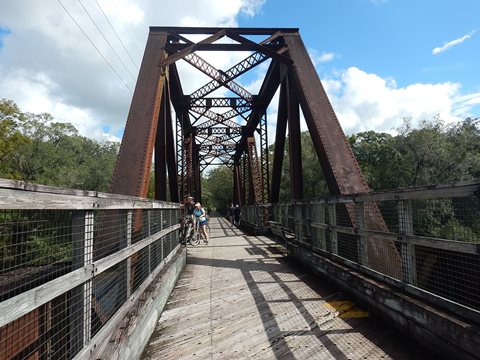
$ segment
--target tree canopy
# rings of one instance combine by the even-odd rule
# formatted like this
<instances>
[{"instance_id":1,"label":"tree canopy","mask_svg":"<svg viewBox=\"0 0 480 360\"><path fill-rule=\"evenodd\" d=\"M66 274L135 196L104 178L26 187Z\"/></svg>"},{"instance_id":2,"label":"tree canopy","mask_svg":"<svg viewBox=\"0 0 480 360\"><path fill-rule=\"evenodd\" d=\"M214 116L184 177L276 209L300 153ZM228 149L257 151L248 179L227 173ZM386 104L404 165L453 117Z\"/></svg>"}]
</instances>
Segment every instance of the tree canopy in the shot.
<instances>
[{"instance_id":1,"label":"tree canopy","mask_svg":"<svg viewBox=\"0 0 480 360\"><path fill-rule=\"evenodd\" d=\"M374 190L391 189L402 187L437 184L480 178L480 120L470 118L454 123L445 123L438 117L420 123L415 129L407 118L395 135L380 132L368 131L350 135L348 139L369 186ZM75 127L68 123L57 122L48 114L34 114L21 111L13 101L2 99L0 103L0 177L29 181L42 184L100 191L107 191L113 171L119 146L116 142L96 141L80 135ZM218 166L202 176L202 191L204 205L211 207L222 208L232 201L233 187L233 171L225 166ZM304 131L301 135L304 188L304 196L309 199L326 195L328 191L309 133ZM290 197L290 170L287 138L285 148L280 195L280 201L287 201ZM273 160L274 144L269 147L271 163Z\"/></svg>"},{"instance_id":2,"label":"tree canopy","mask_svg":"<svg viewBox=\"0 0 480 360\"><path fill-rule=\"evenodd\" d=\"M109 186L118 151L119 144L115 142L99 142L80 135L75 127L68 123L55 122L51 115L45 113L41 114L23 113L13 101L2 99L0 103L0 177L14 179L19 179L46 185L58 186L88 190L107 191Z\"/></svg>"}]
</instances>

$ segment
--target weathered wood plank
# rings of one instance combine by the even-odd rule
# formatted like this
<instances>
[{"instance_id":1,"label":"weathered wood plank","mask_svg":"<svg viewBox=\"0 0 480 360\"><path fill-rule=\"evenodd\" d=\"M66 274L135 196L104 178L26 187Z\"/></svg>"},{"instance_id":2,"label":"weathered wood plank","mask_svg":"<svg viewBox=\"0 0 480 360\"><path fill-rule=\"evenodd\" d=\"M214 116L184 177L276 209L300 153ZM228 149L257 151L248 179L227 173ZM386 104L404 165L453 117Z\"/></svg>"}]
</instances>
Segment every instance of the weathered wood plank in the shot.
<instances>
[{"instance_id":1,"label":"weathered wood plank","mask_svg":"<svg viewBox=\"0 0 480 360\"><path fill-rule=\"evenodd\" d=\"M144 208L165 209L178 209L180 204L160 201L155 201L147 199L121 195L54 187L40 185L14 180L0 179L0 208L8 210L26 209L39 210L58 210L62 209L71 210L123 209L140 209Z\"/></svg>"},{"instance_id":2,"label":"weathered wood plank","mask_svg":"<svg viewBox=\"0 0 480 360\"><path fill-rule=\"evenodd\" d=\"M350 359L377 358L414 359L417 354L414 346L404 347L405 339L393 329L373 318L347 300L341 291L322 283L303 269L293 267L282 254L275 250L276 243L263 236L248 237L222 219L212 219L210 241L208 246L189 247L187 265L172 294L141 359L234 359L238 358L271 359L307 359L311 358L330 359ZM383 342L393 343L390 350L397 356L391 356L377 344ZM420 358L428 359L430 355L420 351Z\"/></svg>"}]
</instances>

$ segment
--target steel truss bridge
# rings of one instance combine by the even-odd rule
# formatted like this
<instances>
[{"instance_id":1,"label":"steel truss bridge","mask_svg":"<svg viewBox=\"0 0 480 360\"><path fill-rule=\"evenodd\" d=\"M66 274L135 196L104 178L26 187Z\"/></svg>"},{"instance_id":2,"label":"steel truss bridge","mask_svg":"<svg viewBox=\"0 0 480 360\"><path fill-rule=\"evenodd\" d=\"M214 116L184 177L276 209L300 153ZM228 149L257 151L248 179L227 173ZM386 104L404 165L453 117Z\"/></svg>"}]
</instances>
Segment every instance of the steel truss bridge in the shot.
<instances>
[{"instance_id":1,"label":"steel truss bridge","mask_svg":"<svg viewBox=\"0 0 480 360\"><path fill-rule=\"evenodd\" d=\"M480 359L480 237L474 230L480 215L480 181L371 194L297 29L151 27L109 193L54 188L0 178L0 359L137 359L146 347L149 358L339 358L426 358L426 352L414 353L391 329L398 328L443 357L463 359ZM233 177L232 199L242 205L243 228L266 236L250 236L221 219L212 221L212 238L208 247L188 249L180 244L180 202L189 194L201 201L201 175L209 166L228 165ZM304 200L300 132L302 112L331 195L323 199ZM187 95L178 62L184 61L211 79ZM229 69L217 69L199 54L226 51L248 55ZM278 203L287 129L291 202ZM267 70L257 94L242 86L241 77L263 63ZM392 325L388 327L367 319L343 319L344 314L362 314L344 293ZM274 158L269 160L267 125L276 122ZM279 95L277 119L267 119L267 110L277 91ZM419 222L426 213L442 232L426 231ZM145 200L152 171L155 179L155 200ZM286 256L305 266L303 270L292 270L284 260ZM341 289L333 290L323 282L306 277L319 275ZM161 312L168 314L156 325ZM164 310L173 289L173 300ZM308 267L315 275L303 273Z\"/></svg>"}]
</instances>

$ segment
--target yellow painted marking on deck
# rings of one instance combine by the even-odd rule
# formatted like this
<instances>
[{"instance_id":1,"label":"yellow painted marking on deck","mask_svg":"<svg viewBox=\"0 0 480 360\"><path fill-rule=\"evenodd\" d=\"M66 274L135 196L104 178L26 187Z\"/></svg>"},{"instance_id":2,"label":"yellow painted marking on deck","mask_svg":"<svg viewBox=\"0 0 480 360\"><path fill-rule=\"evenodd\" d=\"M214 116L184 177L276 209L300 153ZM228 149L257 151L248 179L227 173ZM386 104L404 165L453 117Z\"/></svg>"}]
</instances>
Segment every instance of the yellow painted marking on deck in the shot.
<instances>
[{"instance_id":1,"label":"yellow painted marking on deck","mask_svg":"<svg viewBox=\"0 0 480 360\"><path fill-rule=\"evenodd\" d=\"M325 303L326 306L334 311L338 311L339 314L338 317L343 318L361 318L369 316L368 312L364 310L357 307L356 304L348 300L343 301L333 301Z\"/></svg>"}]
</instances>

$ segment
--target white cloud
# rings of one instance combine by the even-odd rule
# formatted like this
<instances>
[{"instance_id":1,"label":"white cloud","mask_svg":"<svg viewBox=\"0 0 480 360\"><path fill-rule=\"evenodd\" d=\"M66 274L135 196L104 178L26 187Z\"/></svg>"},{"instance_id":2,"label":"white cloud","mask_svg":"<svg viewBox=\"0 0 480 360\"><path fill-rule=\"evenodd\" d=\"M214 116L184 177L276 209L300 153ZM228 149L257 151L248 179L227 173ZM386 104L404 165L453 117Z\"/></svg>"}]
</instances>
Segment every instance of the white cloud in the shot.
<instances>
[{"instance_id":1,"label":"white cloud","mask_svg":"<svg viewBox=\"0 0 480 360\"><path fill-rule=\"evenodd\" d=\"M334 53L330 52L325 52L325 51L321 53L318 51L314 49L308 49L308 52L310 56L311 60L315 66L320 65L320 64L332 61L335 57L337 57Z\"/></svg>"},{"instance_id":2,"label":"white cloud","mask_svg":"<svg viewBox=\"0 0 480 360\"><path fill-rule=\"evenodd\" d=\"M69 16L57 1L22 0L22 1L0 1L0 26L9 30L9 34L2 36L3 45L0 49L0 97L15 100L22 110L32 112L50 112L57 121L71 121L83 135L97 138L120 136L126 121L132 95L125 87L125 82L132 90L135 86L135 82L118 60L78 2L62 0L64 5L120 75L119 79L76 26ZM151 0L97 0L122 40L137 65L141 63L149 26L238 26L237 19L241 13L252 17L260 8L265 0L234 0L226 2L222 0L191 0L166 2ZM84 0L83 4L114 47L135 78L139 70L132 63L95 2ZM185 88L195 89L209 79L188 65L181 64L185 72ZM222 55L214 58L216 67L228 67L236 63L244 54ZM106 135L104 129L109 129Z\"/></svg>"},{"instance_id":3,"label":"white cloud","mask_svg":"<svg viewBox=\"0 0 480 360\"><path fill-rule=\"evenodd\" d=\"M450 41L446 43L440 47L435 47L432 51L432 55L437 55L447 50L452 47L460 44L472 37L474 33L474 31L472 31L472 32L454 40Z\"/></svg>"},{"instance_id":4,"label":"white cloud","mask_svg":"<svg viewBox=\"0 0 480 360\"><path fill-rule=\"evenodd\" d=\"M420 121L432 119L435 115L439 115L441 119L448 122L459 121L470 115L473 106L480 104L480 93L474 93L466 95L460 92L461 88L458 83L449 82L434 84L426 84L418 83L409 85L405 87L398 87L393 79L385 79L375 74L367 73L355 67L351 67L344 72L340 79L331 79L322 81L342 126L346 133L351 133L370 130L381 131L393 133L402 124L403 118L410 117L414 124Z\"/></svg>"}]
</instances>

